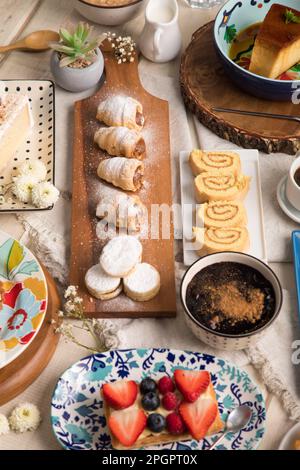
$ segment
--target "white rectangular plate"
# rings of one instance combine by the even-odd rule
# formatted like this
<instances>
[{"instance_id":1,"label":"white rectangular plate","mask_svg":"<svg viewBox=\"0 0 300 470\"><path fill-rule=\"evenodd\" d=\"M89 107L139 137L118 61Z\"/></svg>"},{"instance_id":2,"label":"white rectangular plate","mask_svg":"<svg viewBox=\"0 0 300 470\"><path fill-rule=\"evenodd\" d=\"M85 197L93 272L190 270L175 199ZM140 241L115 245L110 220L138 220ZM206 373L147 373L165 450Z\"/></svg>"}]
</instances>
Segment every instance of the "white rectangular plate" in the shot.
<instances>
[{"instance_id":1,"label":"white rectangular plate","mask_svg":"<svg viewBox=\"0 0 300 470\"><path fill-rule=\"evenodd\" d=\"M49 80L22 80L0 80L0 94L11 93L18 93L27 95L29 99L33 117L34 125L26 139L13 157L12 160L0 175L0 186L6 187L11 183L12 177L17 174L17 167L22 161L38 159L42 161L46 165L47 171L47 180L55 185L55 91L53 82ZM39 209L30 204L20 202L8 191L5 195L5 203L0 205L0 213L7 212L39 211L52 209L52 207L45 209Z\"/></svg>"},{"instance_id":2,"label":"white rectangular plate","mask_svg":"<svg viewBox=\"0 0 300 470\"><path fill-rule=\"evenodd\" d=\"M264 230L263 211L258 154L258 150L240 150L236 153L240 154L242 170L243 174L251 177L250 189L244 202L248 217L248 227L250 238L250 247L247 253L267 262L267 257ZM180 154L180 172L181 194L182 217L183 225L183 246L184 264L188 266L194 263L199 257L194 250L191 250L191 243L189 237L191 232L192 212L194 213L196 206L194 191L194 178L188 161L190 152L183 150Z\"/></svg>"}]
</instances>

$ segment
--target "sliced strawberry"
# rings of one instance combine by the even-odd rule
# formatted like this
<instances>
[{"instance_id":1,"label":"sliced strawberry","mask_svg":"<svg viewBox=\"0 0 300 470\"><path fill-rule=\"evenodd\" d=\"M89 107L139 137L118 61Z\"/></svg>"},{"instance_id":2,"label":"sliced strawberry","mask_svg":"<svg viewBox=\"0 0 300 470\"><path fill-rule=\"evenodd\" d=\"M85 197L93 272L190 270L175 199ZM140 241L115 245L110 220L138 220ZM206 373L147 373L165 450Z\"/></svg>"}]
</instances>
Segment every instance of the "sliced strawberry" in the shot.
<instances>
[{"instance_id":1,"label":"sliced strawberry","mask_svg":"<svg viewBox=\"0 0 300 470\"><path fill-rule=\"evenodd\" d=\"M115 409L123 409L128 407L132 405L135 401L137 396L138 390L137 384L133 381L120 380L120 381L104 384L102 388L104 398L109 405Z\"/></svg>"},{"instance_id":2,"label":"sliced strawberry","mask_svg":"<svg viewBox=\"0 0 300 470\"><path fill-rule=\"evenodd\" d=\"M194 402L207 388L210 382L210 374L206 371L177 369L174 373L174 377L176 385L178 389L182 394L186 401L190 402Z\"/></svg>"},{"instance_id":3,"label":"sliced strawberry","mask_svg":"<svg viewBox=\"0 0 300 470\"><path fill-rule=\"evenodd\" d=\"M206 436L209 429L213 423L217 415L218 409L216 402L208 398L199 399L193 403L182 402L179 408L179 412L184 422L190 433L195 439L200 440Z\"/></svg>"},{"instance_id":4,"label":"sliced strawberry","mask_svg":"<svg viewBox=\"0 0 300 470\"><path fill-rule=\"evenodd\" d=\"M131 447L136 441L145 428L147 420L146 414L142 410L138 409L132 409L126 410L114 411L109 418L108 423L109 428L112 433L118 440L121 444L127 447Z\"/></svg>"}]
</instances>

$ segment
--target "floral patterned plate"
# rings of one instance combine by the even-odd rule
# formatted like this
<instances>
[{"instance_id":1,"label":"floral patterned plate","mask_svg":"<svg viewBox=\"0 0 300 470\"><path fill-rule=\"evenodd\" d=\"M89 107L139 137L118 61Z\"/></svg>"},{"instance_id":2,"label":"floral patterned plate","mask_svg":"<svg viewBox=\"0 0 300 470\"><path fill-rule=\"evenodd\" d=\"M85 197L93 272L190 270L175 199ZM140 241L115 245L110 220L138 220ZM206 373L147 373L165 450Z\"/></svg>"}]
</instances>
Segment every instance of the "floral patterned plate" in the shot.
<instances>
[{"instance_id":1,"label":"floral patterned plate","mask_svg":"<svg viewBox=\"0 0 300 470\"><path fill-rule=\"evenodd\" d=\"M59 442L65 449L74 450L111 450L111 441L103 411L103 403L100 397L100 389L103 382L113 381L123 379L132 379L138 381L149 375L156 378L166 374L173 375L175 368L206 369L211 373L218 400L220 412L224 420L231 409L241 404L248 404L253 409L253 416L247 427L235 435L229 433L217 449L248 450L257 448L264 434L265 428L266 411L263 397L259 389L252 381L248 374L234 365L214 356L200 353L166 349L130 349L126 350L115 350L104 353L89 356L79 361L72 366L62 375L57 384L52 399L51 416L53 430ZM216 437L199 441L193 440L156 446L151 449L196 450L206 450Z\"/></svg>"},{"instance_id":2,"label":"floral patterned plate","mask_svg":"<svg viewBox=\"0 0 300 470\"><path fill-rule=\"evenodd\" d=\"M2 297L2 308L0 308L0 369L8 364L19 356L29 345L39 330L45 316L47 303L47 286L45 277L41 267L36 259L28 249L4 232L0 231L0 284L4 290Z\"/></svg>"}]
</instances>

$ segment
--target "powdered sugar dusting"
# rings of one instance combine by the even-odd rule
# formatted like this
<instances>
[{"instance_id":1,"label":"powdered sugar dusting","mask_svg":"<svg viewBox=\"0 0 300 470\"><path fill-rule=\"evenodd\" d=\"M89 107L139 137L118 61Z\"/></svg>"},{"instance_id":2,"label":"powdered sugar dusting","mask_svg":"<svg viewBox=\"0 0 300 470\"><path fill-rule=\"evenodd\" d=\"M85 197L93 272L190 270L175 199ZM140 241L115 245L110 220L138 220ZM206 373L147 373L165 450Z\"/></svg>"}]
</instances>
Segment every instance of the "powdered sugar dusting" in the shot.
<instances>
[{"instance_id":1,"label":"powdered sugar dusting","mask_svg":"<svg viewBox=\"0 0 300 470\"><path fill-rule=\"evenodd\" d=\"M124 285L131 291L140 294L145 294L155 289L159 286L160 282L160 276L157 270L151 265L147 263L139 263L135 268L129 275L124 278Z\"/></svg>"},{"instance_id":2,"label":"powdered sugar dusting","mask_svg":"<svg viewBox=\"0 0 300 470\"><path fill-rule=\"evenodd\" d=\"M118 95L114 95L101 102L98 107L97 114L97 118L109 126L125 126L129 128L136 129L140 129L143 127L137 124L137 113L143 114L143 109L140 103L136 100L130 97L126 96Z\"/></svg>"},{"instance_id":3,"label":"powdered sugar dusting","mask_svg":"<svg viewBox=\"0 0 300 470\"><path fill-rule=\"evenodd\" d=\"M128 235L121 235L110 240L104 247L100 257L100 263L105 272L112 276L122 277L128 274L141 259L143 250L140 242L135 237Z\"/></svg>"},{"instance_id":4,"label":"powdered sugar dusting","mask_svg":"<svg viewBox=\"0 0 300 470\"><path fill-rule=\"evenodd\" d=\"M86 286L89 290L97 292L99 295L108 293L113 291L117 289L120 283L120 278L108 276L105 272L99 263L89 269L86 274L85 279Z\"/></svg>"}]
</instances>

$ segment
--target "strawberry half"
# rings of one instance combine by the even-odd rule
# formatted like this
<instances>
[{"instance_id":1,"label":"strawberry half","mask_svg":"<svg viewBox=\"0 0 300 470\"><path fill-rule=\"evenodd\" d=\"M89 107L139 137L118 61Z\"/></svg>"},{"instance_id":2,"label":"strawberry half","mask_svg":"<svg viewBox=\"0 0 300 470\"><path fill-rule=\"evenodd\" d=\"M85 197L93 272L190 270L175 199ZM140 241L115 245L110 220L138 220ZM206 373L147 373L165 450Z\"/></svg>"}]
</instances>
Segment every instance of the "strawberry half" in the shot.
<instances>
[{"instance_id":1,"label":"strawberry half","mask_svg":"<svg viewBox=\"0 0 300 470\"><path fill-rule=\"evenodd\" d=\"M207 388L210 382L210 374L206 371L176 369L174 373L174 377L176 385L178 389L182 394L185 400L189 402L194 402Z\"/></svg>"},{"instance_id":2,"label":"strawberry half","mask_svg":"<svg viewBox=\"0 0 300 470\"><path fill-rule=\"evenodd\" d=\"M103 385L102 390L104 398L109 405L115 409L123 409L128 407L132 405L135 401L137 396L138 390L137 384L133 381L126 381L121 380L116 382L108 383Z\"/></svg>"},{"instance_id":3,"label":"strawberry half","mask_svg":"<svg viewBox=\"0 0 300 470\"><path fill-rule=\"evenodd\" d=\"M218 409L216 402L215 402L209 398L203 398L205 399L200 399L193 403L182 402L182 403L179 407L179 412L185 424L193 438L199 440L203 439L206 436L209 429L213 423L217 415Z\"/></svg>"},{"instance_id":4,"label":"strawberry half","mask_svg":"<svg viewBox=\"0 0 300 470\"><path fill-rule=\"evenodd\" d=\"M136 441L145 428L146 426L147 419L146 415L143 410L138 409L128 410L114 411L109 418L108 423L109 428L112 433L118 440L121 444L127 447L131 447Z\"/></svg>"}]
</instances>

